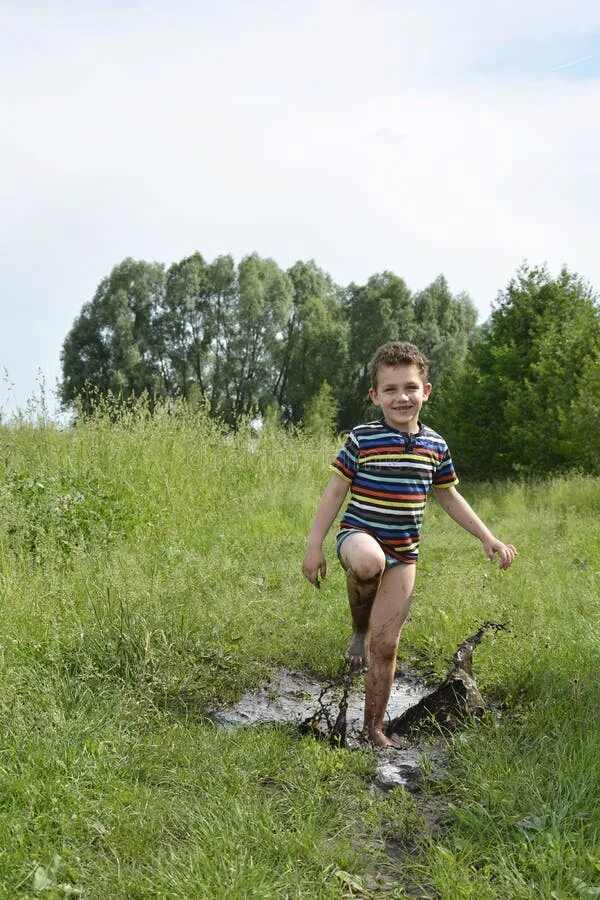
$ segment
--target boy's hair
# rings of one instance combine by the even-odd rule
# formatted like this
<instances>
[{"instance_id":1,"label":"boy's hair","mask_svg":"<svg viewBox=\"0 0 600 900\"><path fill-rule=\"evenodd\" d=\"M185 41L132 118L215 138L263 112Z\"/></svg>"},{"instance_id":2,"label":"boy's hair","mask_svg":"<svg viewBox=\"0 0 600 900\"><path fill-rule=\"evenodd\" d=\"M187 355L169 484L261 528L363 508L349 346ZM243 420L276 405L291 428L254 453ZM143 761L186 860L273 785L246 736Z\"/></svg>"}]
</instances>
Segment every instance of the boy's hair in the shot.
<instances>
[{"instance_id":1,"label":"boy's hair","mask_svg":"<svg viewBox=\"0 0 600 900\"><path fill-rule=\"evenodd\" d=\"M376 350L369 364L369 375L373 389L377 389L377 375L379 367L384 366L415 365L424 381L427 381L429 361L425 355L413 344L405 341L397 341L384 344Z\"/></svg>"}]
</instances>

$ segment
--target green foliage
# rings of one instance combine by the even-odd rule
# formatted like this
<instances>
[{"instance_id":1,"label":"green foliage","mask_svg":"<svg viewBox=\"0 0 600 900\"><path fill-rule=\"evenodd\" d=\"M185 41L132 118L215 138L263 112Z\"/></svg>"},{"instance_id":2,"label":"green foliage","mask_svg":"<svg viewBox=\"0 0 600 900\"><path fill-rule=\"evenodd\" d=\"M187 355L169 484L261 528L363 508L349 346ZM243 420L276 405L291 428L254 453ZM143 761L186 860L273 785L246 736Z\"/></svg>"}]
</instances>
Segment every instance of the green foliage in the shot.
<instances>
[{"instance_id":1,"label":"green foliage","mask_svg":"<svg viewBox=\"0 0 600 900\"><path fill-rule=\"evenodd\" d=\"M565 411L561 410L561 449L567 458L574 461L585 471L595 473L600 471L598 444L600 437L600 346L583 359L578 367L578 382L576 394ZM587 436L582 440L584 430Z\"/></svg>"},{"instance_id":2,"label":"green foliage","mask_svg":"<svg viewBox=\"0 0 600 900\"><path fill-rule=\"evenodd\" d=\"M433 283L414 297L415 325L412 340L426 355L430 361L430 378L438 384L445 373L459 360L464 359L474 335L477 319L477 311L467 294L461 294L455 297L451 293L446 279L440 275Z\"/></svg>"},{"instance_id":3,"label":"green foliage","mask_svg":"<svg viewBox=\"0 0 600 900\"><path fill-rule=\"evenodd\" d=\"M163 308L157 317L157 324L162 342L162 369L168 393L188 397L193 386L201 397L206 397L206 369L209 363L210 348L218 329L214 278L215 266L208 266L200 254L196 254L172 265L167 273ZM230 281L220 289L225 293L233 280L233 260L226 260ZM222 272L225 260L217 261L218 271Z\"/></svg>"},{"instance_id":4,"label":"green foliage","mask_svg":"<svg viewBox=\"0 0 600 900\"><path fill-rule=\"evenodd\" d=\"M303 427L306 433L318 437L331 437L334 431L337 418L337 404L330 386L327 381L324 381L319 391L307 406Z\"/></svg>"},{"instance_id":5,"label":"green foliage","mask_svg":"<svg viewBox=\"0 0 600 900\"><path fill-rule=\"evenodd\" d=\"M159 397L199 398L209 403L213 414L232 424L254 411L263 411L276 395L283 337L291 306L292 288L289 279L272 260L265 260L254 254L243 259L236 270L231 256L224 256L207 265L199 252L171 266L165 276L164 267L125 259L101 284L92 301L85 305L64 343L61 394L63 402L87 413L108 393L121 400L146 394L152 404Z\"/></svg>"},{"instance_id":6,"label":"green foliage","mask_svg":"<svg viewBox=\"0 0 600 900\"><path fill-rule=\"evenodd\" d=\"M86 304L65 340L62 353L63 377L61 396L64 404L73 404L76 400L89 410L93 393L102 395L111 392L120 397L140 396L145 392L150 396L160 393L162 389L156 342L159 333L155 327L158 309L164 290L164 266L127 259L113 269L110 276L102 281L92 301Z\"/></svg>"},{"instance_id":7,"label":"green foliage","mask_svg":"<svg viewBox=\"0 0 600 900\"><path fill-rule=\"evenodd\" d=\"M370 385L368 373L368 364L375 350L383 343L399 339L410 340L415 328L415 315L410 291L402 279L390 272L384 272L370 278L365 286L351 284L347 290L344 305L350 328L348 375L341 404L341 423L343 427L350 427L364 419L369 408L368 392Z\"/></svg>"},{"instance_id":8,"label":"green foliage","mask_svg":"<svg viewBox=\"0 0 600 900\"><path fill-rule=\"evenodd\" d=\"M281 358L276 386L276 394L286 421L296 423L305 418L307 406L319 391L323 382L327 381L338 398L346 391L344 380L348 362L348 324L344 318L341 302L341 292L328 276L313 263L296 262L287 272L293 287L293 308L287 324L286 336L281 348Z\"/></svg>"},{"instance_id":9,"label":"green foliage","mask_svg":"<svg viewBox=\"0 0 600 900\"><path fill-rule=\"evenodd\" d=\"M446 280L441 276L421 292L412 296L403 280L391 273L385 272L369 279L365 286L351 285L346 292L345 309L350 323L349 363L343 395L339 397L341 412L339 423L341 427L351 427L359 421L374 415L374 411L368 400L369 379L368 366L371 356L381 344L394 340L407 340L417 344L431 360L431 376L442 385L446 373L463 360L475 333L476 312L470 299L464 293L455 297L450 293ZM432 406L436 406L436 392Z\"/></svg>"},{"instance_id":10,"label":"green foliage","mask_svg":"<svg viewBox=\"0 0 600 900\"><path fill-rule=\"evenodd\" d=\"M597 392L597 361L600 350L600 312L594 295L580 278L564 270L554 280L546 269L523 266L501 296L488 325L462 365L458 365L444 383L444 410L437 406L440 423L463 470L480 477L493 477L517 473L538 475L585 465L591 473L600 471L596 448L600 434L590 402Z\"/></svg>"},{"instance_id":11,"label":"green foliage","mask_svg":"<svg viewBox=\"0 0 600 900\"><path fill-rule=\"evenodd\" d=\"M241 418L264 413L273 402L278 404L284 424L296 424L306 419L308 407L326 380L338 405L338 427L350 427L366 415L369 408L367 366L376 346L393 339L420 340L432 359L433 370L440 375L465 355L475 324L474 308L466 296L452 297L443 276L413 298L404 281L388 271L374 276L363 286L352 284L345 292L313 262L298 261L285 273L272 261L251 253L236 266L229 255L207 263L199 252L172 265L165 274L163 266L126 259L103 280L91 302L85 305L63 344L62 403L86 414L108 394L120 400L146 396L151 407L158 398L184 398L193 404L207 404L212 416L235 428Z\"/></svg>"},{"instance_id":12,"label":"green foliage","mask_svg":"<svg viewBox=\"0 0 600 900\"><path fill-rule=\"evenodd\" d=\"M232 344L231 366L227 376L230 382L230 407L227 418L234 424L241 416L250 414L254 409L264 410L266 405L274 398L277 378L277 362L281 356L283 335L292 304L292 286L289 279L272 260L262 260L254 253L240 262L238 274L239 284L239 299L233 335L228 337Z\"/></svg>"}]
</instances>

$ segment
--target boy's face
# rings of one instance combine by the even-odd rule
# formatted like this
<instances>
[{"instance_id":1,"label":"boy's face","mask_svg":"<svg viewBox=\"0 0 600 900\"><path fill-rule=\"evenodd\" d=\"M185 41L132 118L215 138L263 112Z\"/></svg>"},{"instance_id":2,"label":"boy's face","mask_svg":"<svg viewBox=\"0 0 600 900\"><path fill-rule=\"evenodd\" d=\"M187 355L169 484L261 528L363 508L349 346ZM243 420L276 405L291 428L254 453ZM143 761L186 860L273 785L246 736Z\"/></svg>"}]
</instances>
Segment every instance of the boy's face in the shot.
<instances>
[{"instance_id":1,"label":"boy's face","mask_svg":"<svg viewBox=\"0 0 600 900\"><path fill-rule=\"evenodd\" d=\"M418 421L421 408L431 393L432 385L424 380L415 364L405 364L397 366L382 365L377 370L377 387L370 389L369 394L371 401L377 406L381 407L386 423L397 430L412 433L418 432Z\"/></svg>"}]
</instances>

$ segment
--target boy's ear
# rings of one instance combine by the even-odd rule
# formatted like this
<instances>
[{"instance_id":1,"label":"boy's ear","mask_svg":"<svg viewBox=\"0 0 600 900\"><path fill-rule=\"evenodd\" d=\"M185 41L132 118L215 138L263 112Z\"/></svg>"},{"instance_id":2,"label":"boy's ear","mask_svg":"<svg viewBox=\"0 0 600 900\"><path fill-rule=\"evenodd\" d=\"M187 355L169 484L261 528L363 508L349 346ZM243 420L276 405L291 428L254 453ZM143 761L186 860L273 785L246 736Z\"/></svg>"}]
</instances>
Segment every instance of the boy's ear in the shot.
<instances>
[{"instance_id":1,"label":"boy's ear","mask_svg":"<svg viewBox=\"0 0 600 900\"><path fill-rule=\"evenodd\" d=\"M424 384L424 402L426 402L429 398L431 394L432 388L432 384L428 382Z\"/></svg>"},{"instance_id":2,"label":"boy's ear","mask_svg":"<svg viewBox=\"0 0 600 900\"><path fill-rule=\"evenodd\" d=\"M371 401L374 405L379 406L380 404L377 397L377 393L375 389L371 387L370 389L369 387L369 397Z\"/></svg>"}]
</instances>

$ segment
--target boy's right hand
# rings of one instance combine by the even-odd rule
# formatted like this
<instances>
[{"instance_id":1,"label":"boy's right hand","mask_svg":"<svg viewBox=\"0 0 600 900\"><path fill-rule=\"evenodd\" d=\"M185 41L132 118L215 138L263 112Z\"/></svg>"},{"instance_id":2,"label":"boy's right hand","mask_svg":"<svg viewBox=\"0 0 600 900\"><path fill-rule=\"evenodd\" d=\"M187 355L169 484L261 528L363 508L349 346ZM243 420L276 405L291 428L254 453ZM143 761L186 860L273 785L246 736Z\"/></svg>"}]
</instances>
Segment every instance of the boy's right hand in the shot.
<instances>
[{"instance_id":1,"label":"boy's right hand","mask_svg":"<svg viewBox=\"0 0 600 900\"><path fill-rule=\"evenodd\" d=\"M304 575L316 588L320 588L319 576L325 579L327 566L326 560L320 547L309 547L306 552L302 565L302 571Z\"/></svg>"}]
</instances>

